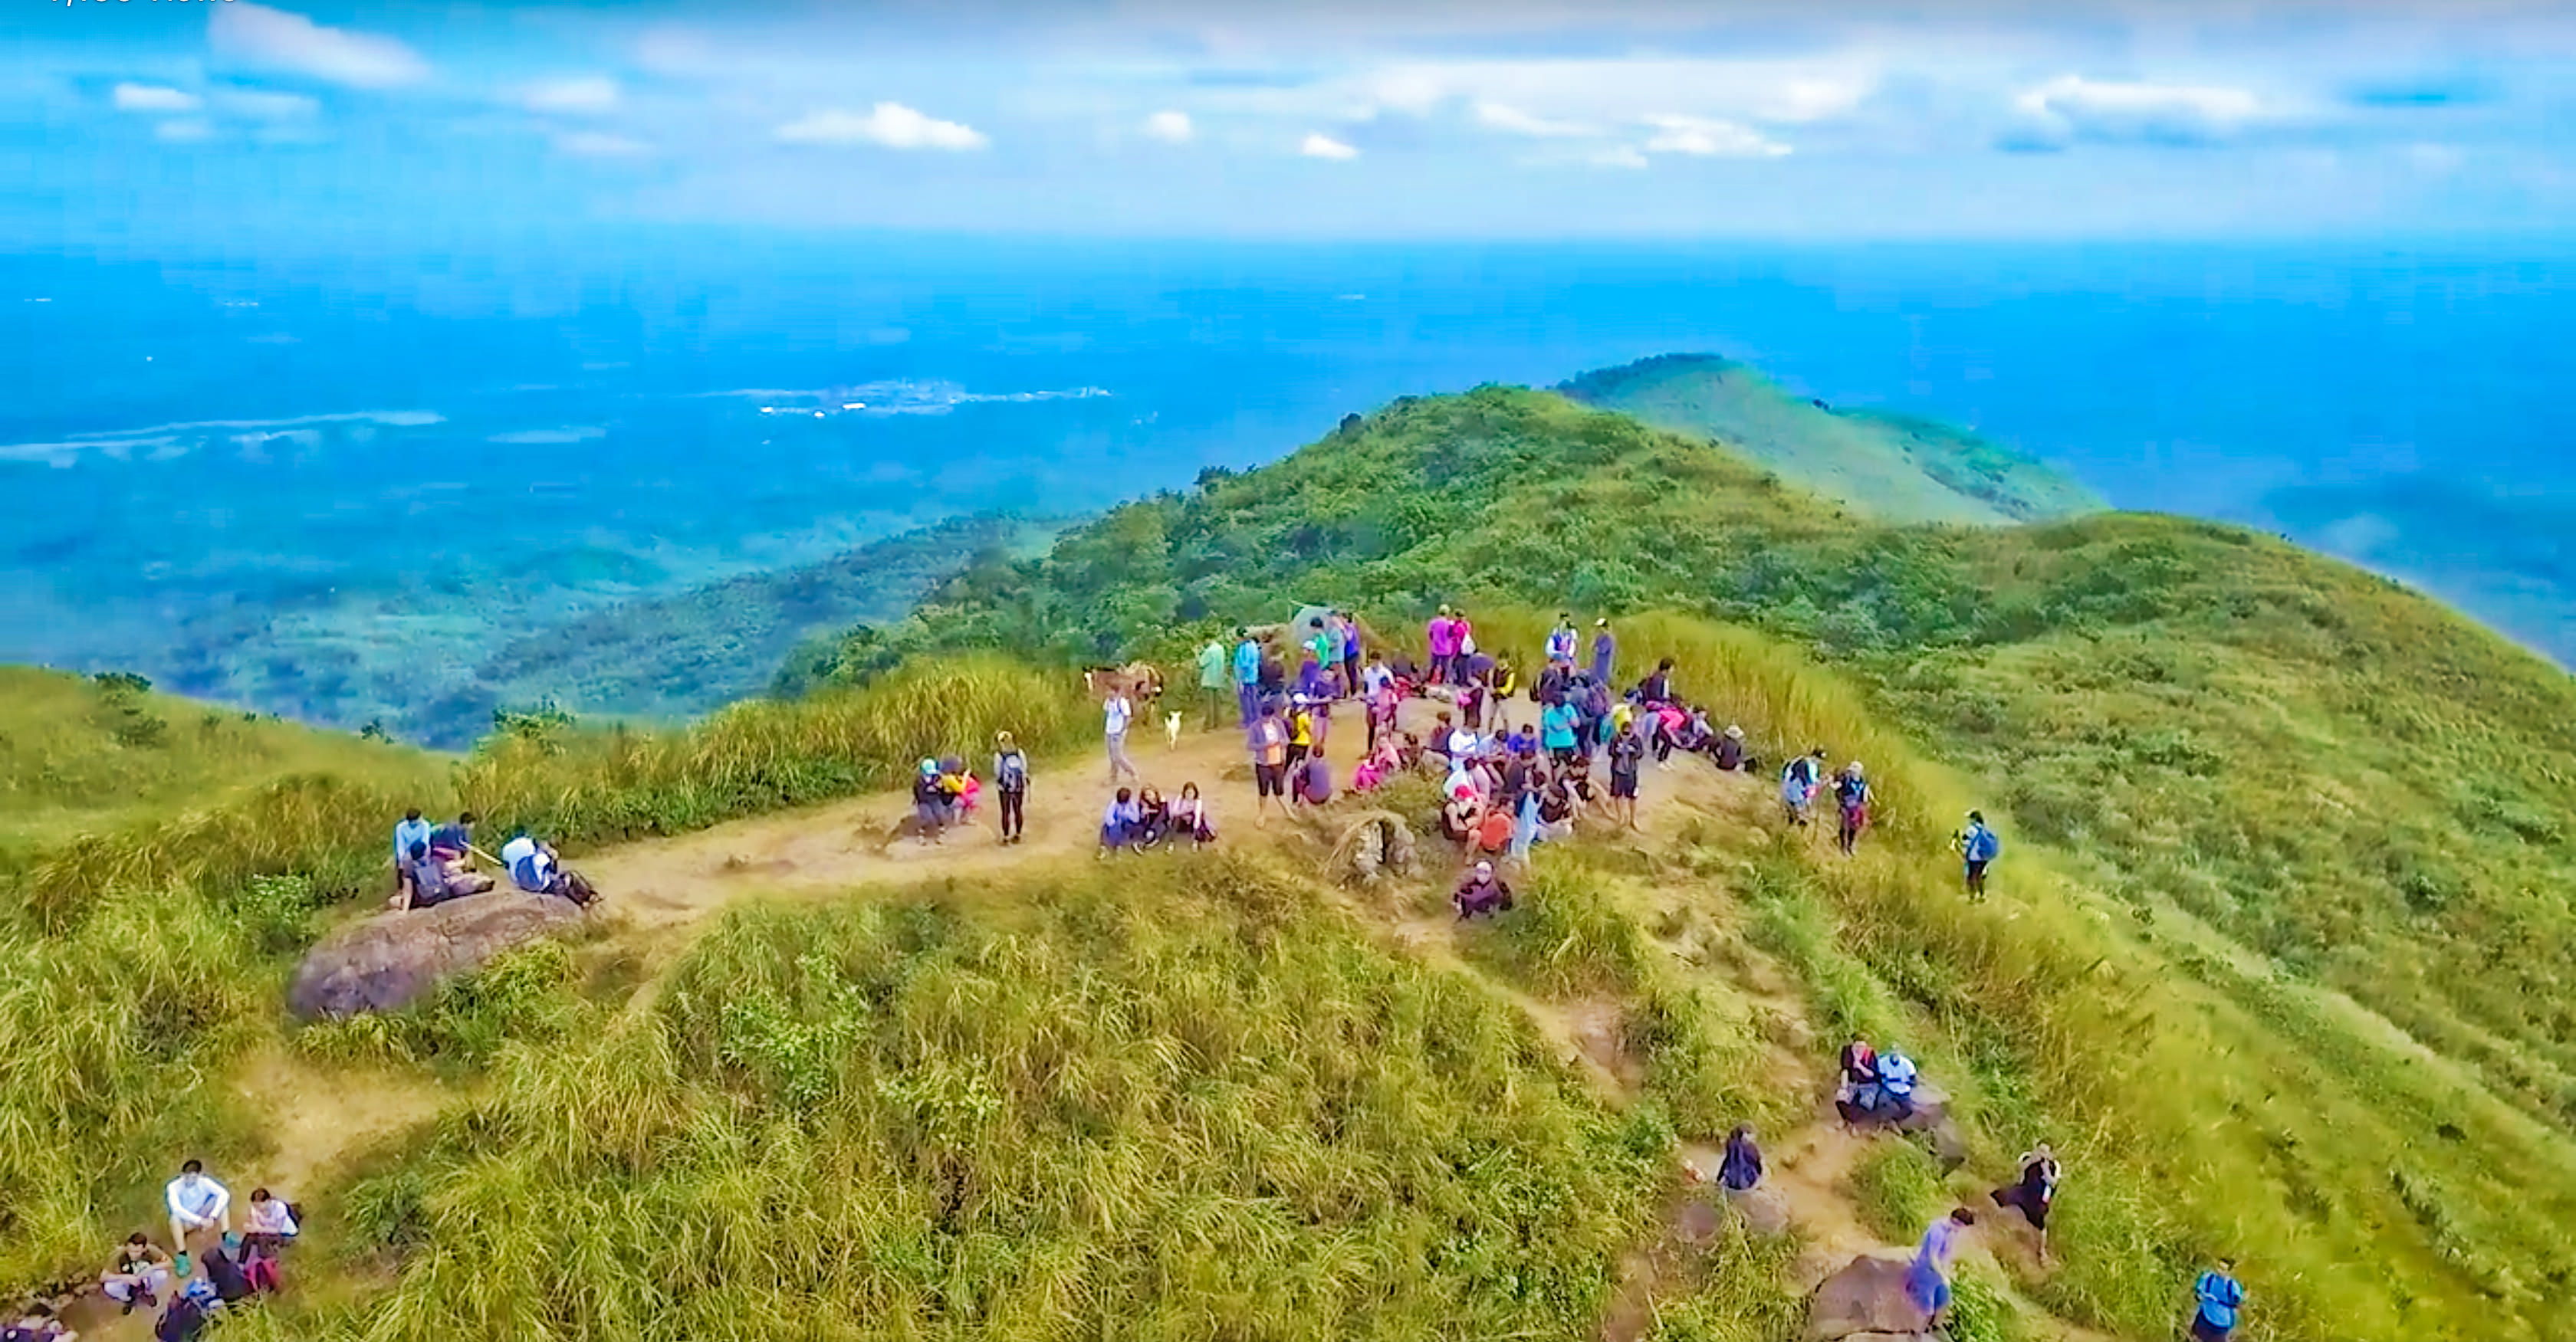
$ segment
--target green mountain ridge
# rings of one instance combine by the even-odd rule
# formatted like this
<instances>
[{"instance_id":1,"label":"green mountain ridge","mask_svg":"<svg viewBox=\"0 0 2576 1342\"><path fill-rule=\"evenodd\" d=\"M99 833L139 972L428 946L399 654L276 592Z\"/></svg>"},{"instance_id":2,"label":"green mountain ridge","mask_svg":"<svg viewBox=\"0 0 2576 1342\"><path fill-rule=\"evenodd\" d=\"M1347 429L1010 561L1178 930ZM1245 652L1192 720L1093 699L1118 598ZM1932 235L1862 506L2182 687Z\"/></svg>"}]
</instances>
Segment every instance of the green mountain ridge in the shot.
<instances>
[{"instance_id":1,"label":"green mountain ridge","mask_svg":"<svg viewBox=\"0 0 2576 1342\"><path fill-rule=\"evenodd\" d=\"M1835 409L1791 393L1756 368L1714 355L1670 354L1580 375L1555 389L1578 403L1630 415L1655 427L1711 440L1775 471L1793 483L1883 521L1987 524L2053 519L2103 509L2103 502L2082 485L2023 453L1937 420L1893 412Z\"/></svg>"},{"instance_id":2,"label":"green mountain ridge","mask_svg":"<svg viewBox=\"0 0 2576 1342\"><path fill-rule=\"evenodd\" d=\"M1874 1233L1897 1243L2043 1138L2069 1159L2050 1269L2007 1249L1963 1276L1960 1339L2168 1336L2194 1270L2231 1253L2255 1290L2248 1339L2556 1339L2576 1254L2576 1030L2564 979L2576 945L2575 681L2418 593L2260 534L2173 517L2093 512L2030 525L1893 524L1794 485L1773 464L1544 391L1498 386L1396 402L1273 464L1118 507L1023 557L989 545L927 588L911 613L790 654L779 679L807 693L734 705L687 727L611 731L529 720L455 758L265 723L257 749L179 741L195 708L115 684L40 677L26 714L0 713L0 797L27 796L0 878L0 957L27 971L1 986L0 1273L84 1262L119 1215L149 1213L168 1149L255 1153L262 1125L225 1082L263 1040L351 1082L380 1067L451 1084L452 1108L344 1172L304 1263L334 1288L235 1322L251 1339L565 1335L1197 1337L1213 1320L1276 1339L1603 1335L1636 1262L1662 1263L1634 1335L1660 1342L1787 1342L1800 1328L1791 1245L1733 1232L1667 1262L1671 1152L1751 1116L1781 1134L1818 1106L1773 1060L1785 1049L1817 1062L1851 1032L1904 1043L1955 1096L1973 1167L1947 1180L1914 1145L1877 1142L1842 1183ZM279 1036L273 986L323 918L378 893L384 813L407 797L556 836L568 853L894 786L916 758L1015 732L1040 755L1047 807L1095 804L1059 755L1097 736L1072 668L1106 656L1159 658L1177 686L1198 643L1303 599L1345 604L1400 638L1442 601L1466 606L1484 646L1528 656L1556 610L1613 618L1627 675L1671 655L1684 692L1746 727L1767 759L1818 743L1870 765L1878 824L1849 862L1780 825L1763 781L1653 838L1545 848L1512 918L1456 931L1455 963L1402 950L1442 913L1447 870L1357 896L1318 878L1339 827L1129 868L975 878L924 865L925 887L731 909L661 959L631 940L510 959L413 1014ZM1639 1080L1608 1103L1514 1002L1598 1018ZM1963 904L1946 835L1970 805L2001 821L2008 847L1991 903ZM1921 429L1924 456L1982 450Z\"/></svg>"}]
</instances>

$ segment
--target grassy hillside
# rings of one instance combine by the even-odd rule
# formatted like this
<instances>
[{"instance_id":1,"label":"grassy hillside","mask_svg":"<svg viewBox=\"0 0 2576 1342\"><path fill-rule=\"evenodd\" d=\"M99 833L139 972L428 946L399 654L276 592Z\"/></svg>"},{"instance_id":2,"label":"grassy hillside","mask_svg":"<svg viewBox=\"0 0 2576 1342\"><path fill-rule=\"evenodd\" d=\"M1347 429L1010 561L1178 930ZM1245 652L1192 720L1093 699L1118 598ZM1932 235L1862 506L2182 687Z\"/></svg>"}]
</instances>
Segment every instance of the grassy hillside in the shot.
<instances>
[{"instance_id":1,"label":"grassy hillside","mask_svg":"<svg viewBox=\"0 0 2576 1342\"><path fill-rule=\"evenodd\" d=\"M281 776L319 774L370 779L395 793L442 781L445 765L421 752L151 692L146 683L113 675L94 678L26 667L0 667L0 871L22 863L29 853L86 831L105 830L182 811L216 809Z\"/></svg>"},{"instance_id":2,"label":"grassy hillside","mask_svg":"<svg viewBox=\"0 0 2576 1342\"><path fill-rule=\"evenodd\" d=\"M2300 1265L2323 1302L2393 1330L2433 1307L2527 1312L2572 1266L2533 1226L2576 1218L2576 1029L2563 982L2576 932L2563 892L2576 883L2576 752L2563 733L2576 702L2568 676L2397 585L2254 534L2170 518L2102 514L2018 530L1858 527L1736 457L1541 393L1490 387L1465 396L1399 403L1271 467L1116 511L1031 564L981 567L936 591L917 620L846 648L845 675L910 649L994 645L1045 658L1179 650L1197 632L1272 614L1282 591L1353 602L1383 627L1403 627L1441 600L1619 611L1671 606L1749 623L1803 645L1862 688L1865 706L1966 776L1948 795L2009 815L2015 842L2066 882L2075 921L1970 922L1919 892L1902 896L1909 920L1889 922L1890 892L1827 886L1835 926L1897 999L1970 1015L2020 1074L2063 1077L2039 1107L2096 1122L2106 1102L2172 1112L2139 1176L2206 1227L2246 1214L2226 1167L2292 1211L2270 1234L2344 1250ZM2060 965L2059 992L2115 998L2078 1026L2067 1002L1985 1015L2032 955ZM1826 744L1876 760L1894 741L1862 749L1846 735ZM2099 949L2094 969L2063 960L2070 945ZM2072 1058L2023 1052L2041 1038Z\"/></svg>"},{"instance_id":3,"label":"grassy hillside","mask_svg":"<svg viewBox=\"0 0 2576 1342\"><path fill-rule=\"evenodd\" d=\"M1938 421L1866 410L1838 410L1792 394L1752 367L1708 355L1667 355L1582 375L1557 389L1579 403L1631 415L1655 427L1715 440L1799 485L1876 518L1894 522L1991 522L2040 520L2098 510L2103 504L2080 485L2027 455Z\"/></svg>"}]
</instances>

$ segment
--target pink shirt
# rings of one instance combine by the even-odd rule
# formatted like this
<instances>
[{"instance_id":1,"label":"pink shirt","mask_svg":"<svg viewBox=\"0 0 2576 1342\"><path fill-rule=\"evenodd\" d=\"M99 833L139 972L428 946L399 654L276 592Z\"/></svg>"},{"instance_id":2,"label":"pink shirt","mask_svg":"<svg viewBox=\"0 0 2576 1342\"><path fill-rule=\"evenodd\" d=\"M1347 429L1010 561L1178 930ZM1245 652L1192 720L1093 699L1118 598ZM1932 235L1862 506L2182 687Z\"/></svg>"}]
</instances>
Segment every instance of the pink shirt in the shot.
<instances>
[{"instance_id":1,"label":"pink shirt","mask_svg":"<svg viewBox=\"0 0 2576 1342\"><path fill-rule=\"evenodd\" d=\"M1457 626L1450 618L1443 616L1432 618L1427 627L1427 638L1430 655L1437 657L1454 656L1458 648Z\"/></svg>"}]
</instances>

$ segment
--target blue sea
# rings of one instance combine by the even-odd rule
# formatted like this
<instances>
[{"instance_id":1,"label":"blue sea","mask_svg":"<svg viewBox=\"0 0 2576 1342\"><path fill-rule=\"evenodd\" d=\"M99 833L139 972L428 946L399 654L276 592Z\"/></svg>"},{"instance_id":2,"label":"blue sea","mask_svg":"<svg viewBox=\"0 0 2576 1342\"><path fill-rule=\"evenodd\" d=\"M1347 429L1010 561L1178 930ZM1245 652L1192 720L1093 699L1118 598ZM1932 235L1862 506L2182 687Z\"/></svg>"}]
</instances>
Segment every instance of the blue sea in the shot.
<instances>
[{"instance_id":1,"label":"blue sea","mask_svg":"<svg viewBox=\"0 0 2576 1342\"><path fill-rule=\"evenodd\" d=\"M2118 504L2263 525L2426 587L2561 661L2576 660L2576 248L2560 242L2319 246L1343 247L999 243L667 234L540 254L198 259L0 258L0 336L22 354L0 378L0 660L150 667L165 630L217 610L279 621L382 599L387 630L460 617L421 594L472 594L475 619L528 629L603 601L799 562L960 511L1071 514L1278 456L1387 399L1496 382L1540 384L1649 354L1688 350L1738 355L1837 405L1884 405L1954 419L2059 464Z\"/></svg>"}]
</instances>

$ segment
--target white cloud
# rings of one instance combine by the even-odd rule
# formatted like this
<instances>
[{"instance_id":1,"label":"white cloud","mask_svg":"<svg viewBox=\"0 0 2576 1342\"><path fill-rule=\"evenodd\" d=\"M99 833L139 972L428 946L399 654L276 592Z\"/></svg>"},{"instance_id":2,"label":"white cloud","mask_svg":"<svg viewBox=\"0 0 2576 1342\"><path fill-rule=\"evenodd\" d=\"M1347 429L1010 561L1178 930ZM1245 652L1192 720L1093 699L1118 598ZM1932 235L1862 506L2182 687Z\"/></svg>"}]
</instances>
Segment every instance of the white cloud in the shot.
<instances>
[{"instance_id":1,"label":"white cloud","mask_svg":"<svg viewBox=\"0 0 2576 1342\"><path fill-rule=\"evenodd\" d=\"M793 143L828 144L872 143L894 149L978 150L990 144L987 136L964 124L936 119L900 103L878 102L867 115L835 109L820 110L775 130L776 139Z\"/></svg>"},{"instance_id":2,"label":"white cloud","mask_svg":"<svg viewBox=\"0 0 2576 1342\"><path fill-rule=\"evenodd\" d=\"M1633 120L1641 107L1657 107L1705 117L1798 125L1830 119L1853 111L1875 91L1882 79L1875 58L1854 54L1823 58L1715 58L1669 57L1419 61L1381 67L1330 92L1404 112L1424 114L1458 99L1498 110L1504 120L1556 125ZM1514 130L1520 127L1489 120L1498 129Z\"/></svg>"},{"instance_id":3,"label":"white cloud","mask_svg":"<svg viewBox=\"0 0 2576 1342\"><path fill-rule=\"evenodd\" d=\"M1328 160L1345 161L1358 157L1360 151L1349 144L1318 133L1309 133L1301 143L1298 151L1303 156Z\"/></svg>"},{"instance_id":4,"label":"white cloud","mask_svg":"<svg viewBox=\"0 0 2576 1342\"><path fill-rule=\"evenodd\" d=\"M120 82L113 88L113 106L120 111L159 113L184 113L196 111L202 104L202 99L196 95L174 88Z\"/></svg>"},{"instance_id":5,"label":"white cloud","mask_svg":"<svg viewBox=\"0 0 2576 1342\"><path fill-rule=\"evenodd\" d=\"M1188 143L1195 137L1195 128L1191 119L1186 113L1176 110L1164 110L1152 113L1143 121L1142 130L1151 138L1174 144Z\"/></svg>"},{"instance_id":6,"label":"white cloud","mask_svg":"<svg viewBox=\"0 0 2576 1342\"><path fill-rule=\"evenodd\" d=\"M2222 86L2088 80L2076 75L2063 75L2021 93L2013 103L2023 122L2006 140L2014 148L2058 148L2079 140L2117 143L2204 144L2223 139L2267 112L2263 100L2248 90Z\"/></svg>"},{"instance_id":7,"label":"white cloud","mask_svg":"<svg viewBox=\"0 0 2576 1342\"><path fill-rule=\"evenodd\" d=\"M1768 138L1748 127L1727 121L1685 115L1665 114L1641 118L1645 123L1658 129L1642 146L1644 152L1709 157L1772 158L1790 155L1791 147Z\"/></svg>"},{"instance_id":8,"label":"white cloud","mask_svg":"<svg viewBox=\"0 0 2576 1342\"><path fill-rule=\"evenodd\" d=\"M565 132L554 137L553 144L559 151L579 156L612 158L641 156L652 153L652 145L624 136L605 132L584 130Z\"/></svg>"},{"instance_id":9,"label":"white cloud","mask_svg":"<svg viewBox=\"0 0 2576 1342\"><path fill-rule=\"evenodd\" d=\"M299 73L335 83L364 88L383 88L418 82L427 77L430 68L413 50L393 38L321 26L302 16L242 0L233 0L214 8L208 24L208 41L215 54L244 64Z\"/></svg>"},{"instance_id":10,"label":"white cloud","mask_svg":"<svg viewBox=\"0 0 2576 1342\"><path fill-rule=\"evenodd\" d=\"M521 95L523 104L534 111L562 114L594 114L612 110L618 105L621 90L613 80L602 76L580 76L542 82L526 88Z\"/></svg>"},{"instance_id":11,"label":"white cloud","mask_svg":"<svg viewBox=\"0 0 2576 1342\"><path fill-rule=\"evenodd\" d=\"M154 133L157 138L165 142L176 143L192 143L210 139L213 133L212 125L202 119L190 118L162 122L155 126Z\"/></svg>"},{"instance_id":12,"label":"white cloud","mask_svg":"<svg viewBox=\"0 0 2576 1342\"><path fill-rule=\"evenodd\" d=\"M1486 127L1522 135L1543 138L1576 138L1598 135L1597 128L1580 122L1546 119L1504 104L1479 100L1474 109L1476 120Z\"/></svg>"},{"instance_id":13,"label":"white cloud","mask_svg":"<svg viewBox=\"0 0 2576 1342\"><path fill-rule=\"evenodd\" d=\"M211 96L215 109L232 115L272 122L305 120L316 116L321 108L316 99L304 95L252 89L231 88L214 90Z\"/></svg>"},{"instance_id":14,"label":"white cloud","mask_svg":"<svg viewBox=\"0 0 2576 1342\"><path fill-rule=\"evenodd\" d=\"M1600 151L1591 156L1588 161L1596 166L1642 169L1649 165L1649 161L1643 152L1631 146L1619 145Z\"/></svg>"}]
</instances>

